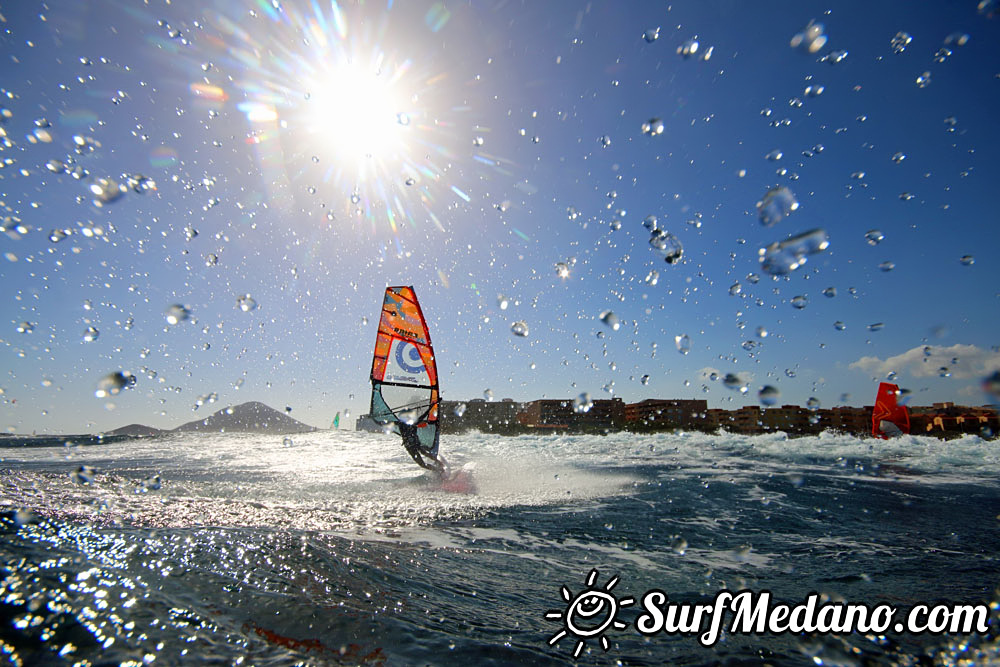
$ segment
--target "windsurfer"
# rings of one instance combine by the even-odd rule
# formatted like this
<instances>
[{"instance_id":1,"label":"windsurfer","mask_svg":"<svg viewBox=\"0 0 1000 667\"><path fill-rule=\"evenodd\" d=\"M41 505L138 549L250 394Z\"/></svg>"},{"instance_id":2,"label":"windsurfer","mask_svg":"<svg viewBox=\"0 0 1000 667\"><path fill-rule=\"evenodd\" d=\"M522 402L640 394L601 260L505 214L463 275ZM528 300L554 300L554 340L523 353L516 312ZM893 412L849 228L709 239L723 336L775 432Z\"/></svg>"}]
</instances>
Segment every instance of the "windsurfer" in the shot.
<instances>
[{"instance_id":1,"label":"windsurfer","mask_svg":"<svg viewBox=\"0 0 1000 667\"><path fill-rule=\"evenodd\" d=\"M400 422L398 426L406 451L416 463L422 467L432 471L443 477L446 476L447 468L446 463L440 455L436 456L422 448L419 440L417 426Z\"/></svg>"}]
</instances>

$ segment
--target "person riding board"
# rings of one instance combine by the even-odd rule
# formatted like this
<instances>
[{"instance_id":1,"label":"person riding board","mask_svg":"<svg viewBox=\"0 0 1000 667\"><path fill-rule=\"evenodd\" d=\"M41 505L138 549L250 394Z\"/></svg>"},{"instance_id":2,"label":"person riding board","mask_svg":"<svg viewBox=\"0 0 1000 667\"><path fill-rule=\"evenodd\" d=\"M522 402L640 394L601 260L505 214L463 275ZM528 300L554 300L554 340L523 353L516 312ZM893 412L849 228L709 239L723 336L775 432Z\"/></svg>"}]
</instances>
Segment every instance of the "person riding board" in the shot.
<instances>
[{"instance_id":1,"label":"person riding board","mask_svg":"<svg viewBox=\"0 0 1000 667\"><path fill-rule=\"evenodd\" d=\"M418 434L418 426L401 422L397 424L403 441L404 447L413 460L420 466L434 472L441 477L446 477L448 469L446 461L440 455L436 456L424 449L421 445Z\"/></svg>"}]
</instances>

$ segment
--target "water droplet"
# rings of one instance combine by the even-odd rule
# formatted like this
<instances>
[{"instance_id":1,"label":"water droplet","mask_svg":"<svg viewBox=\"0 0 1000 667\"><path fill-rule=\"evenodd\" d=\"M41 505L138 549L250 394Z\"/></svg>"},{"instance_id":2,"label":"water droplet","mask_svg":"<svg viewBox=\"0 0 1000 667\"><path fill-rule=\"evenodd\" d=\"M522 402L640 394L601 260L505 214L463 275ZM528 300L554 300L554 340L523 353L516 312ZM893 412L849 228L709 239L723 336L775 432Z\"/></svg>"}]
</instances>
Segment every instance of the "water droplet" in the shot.
<instances>
[{"instance_id":1,"label":"water droplet","mask_svg":"<svg viewBox=\"0 0 1000 667\"><path fill-rule=\"evenodd\" d=\"M761 224L769 227L781 221L799 208L799 204L791 190L783 186L770 188L756 205Z\"/></svg>"},{"instance_id":2,"label":"water droplet","mask_svg":"<svg viewBox=\"0 0 1000 667\"><path fill-rule=\"evenodd\" d=\"M92 326L88 326L84 332L82 337L84 342L93 342L97 340L100 335L98 329Z\"/></svg>"},{"instance_id":3,"label":"water droplet","mask_svg":"<svg viewBox=\"0 0 1000 667\"><path fill-rule=\"evenodd\" d=\"M829 53L820 58L818 62L825 62L831 64L838 64L844 61L848 55L848 51L841 49Z\"/></svg>"},{"instance_id":4,"label":"water droplet","mask_svg":"<svg viewBox=\"0 0 1000 667\"><path fill-rule=\"evenodd\" d=\"M69 476L73 483L80 485L90 485L93 481L95 471L90 466L84 465L80 465L75 471L71 472Z\"/></svg>"},{"instance_id":5,"label":"water droplet","mask_svg":"<svg viewBox=\"0 0 1000 667\"><path fill-rule=\"evenodd\" d=\"M940 47L934 56L934 61L938 63L944 63L953 53L951 49L944 47Z\"/></svg>"},{"instance_id":6,"label":"water droplet","mask_svg":"<svg viewBox=\"0 0 1000 667\"><path fill-rule=\"evenodd\" d=\"M915 197L916 196L911 193L907 192L904 192L899 195L900 199L904 201L909 201L915 198Z\"/></svg>"},{"instance_id":7,"label":"water droplet","mask_svg":"<svg viewBox=\"0 0 1000 667\"><path fill-rule=\"evenodd\" d=\"M524 337L528 336L529 332L528 326L525 321L515 321L511 326L511 332L516 336L520 337Z\"/></svg>"},{"instance_id":8,"label":"water droplet","mask_svg":"<svg viewBox=\"0 0 1000 667\"><path fill-rule=\"evenodd\" d=\"M94 393L96 398L104 398L118 394L123 390L131 387L135 385L137 380L136 376L127 371L118 371L109 374L102 378L98 383Z\"/></svg>"},{"instance_id":9,"label":"water droplet","mask_svg":"<svg viewBox=\"0 0 1000 667\"><path fill-rule=\"evenodd\" d=\"M185 239L188 243L199 235L198 231L194 228L189 226L184 228L183 232L184 232Z\"/></svg>"},{"instance_id":10,"label":"water droplet","mask_svg":"<svg viewBox=\"0 0 1000 667\"><path fill-rule=\"evenodd\" d=\"M573 402L573 408L575 413L580 414L588 413L593 406L593 401L588 393L584 392L576 397Z\"/></svg>"},{"instance_id":11,"label":"water droplet","mask_svg":"<svg viewBox=\"0 0 1000 667\"><path fill-rule=\"evenodd\" d=\"M966 266L972 266L975 261L974 257L971 255L964 255L959 260L961 265Z\"/></svg>"},{"instance_id":12,"label":"water droplet","mask_svg":"<svg viewBox=\"0 0 1000 667\"><path fill-rule=\"evenodd\" d=\"M28 334L33 333L35 326L33 323L27 321L23 321L17 325L16 329L17 333Z\"/></svg>"},{"instance_id":13,"label":"water droplet","mask_svg":"<svg viewBox=\"0 0 1000 667\"><path fill-rule=\"evenodd\" d=\"M783 156L783 152L779 149L775 149L765 154L765 159L772 161L777 161L781 160Z\"/></svg>"},{"instance_id":14,"label":"water droplet","mask_svg":"<svg viewBox=\"0 0 1000 667\"><path fill-rule=\"evenodd\" d=\"M396 115L398 125L407 126L410 124L410 119L408 115L404 112L401 112Z\"/></svg>"},{"instance_id":15,"label":"water droplet","mask_svg":"<svg viewBox=\"0 0 1000 667\"><path fill-rule=\"evenodd\" d=\"M685 334L675 336L675 345L678 351L683 355L688 354L691 348L691 340L689 336Z\"/></svg>"},{"instance_id":16,"label":"water droplet","mask_svg":"<svg viewBox=\"0 0 1000 667\"><path fill-rule=\"evenodd\" d=\"M759 402L765 406L773 406L780 400L781 394L779 389L771 385L765 385L759 390L758 394Z\"/></svg>"},{"instance_id":17,"label":"water droplet","mask_svg":"<svg viewBox=\"0 0 1000 667\"><path fill-rule=\"evenodd\" d=\"M943 366L938 369L938 373L939 377L943 378L947 378L951 376L950 370L946 367Z\"/></svg>"},{"instance_id":18,"label":"water droplet","mask_svg":"<svg viewBox=\"0 0 1000 667\"><path fill-rule=\"evenodd\" d=\"M643 123L641 127L642 133L651 136L657 136L662 134L664 130L664 124L662 120L658 118L651 118L651 119Z\"/></svg>"},{"instance_id":19,"label":"water droplet","mask_svg":"<svg viewBox=\"0 0 1000 667\"><path fill-rule=\"evenodd\" d=\"M813 54L821 50L827 41L827 37L824 33L824 25L811 20L801 32L795 34L790 41L790 46L808 53Z\"/></svg>"},{"instance_id":20,"label":"water droplet","mask_svg":"<svg viewBox=\"0 0 1000 667\"><path fill-rule=\"evenodd\" d=\"M493 394L492 390L487 388L483 393L483 396L486 401L492 401L494 397L494 392Z\"/></svg>"},{"instance_id":21,"label":"water droplet","mask_svg":"<svg viewBox=\"0 0 1000 667\"><path fill-rule=\"evenodd\" d=\"M642 385L648 385L650 380L650 375L646 374L642 376L641 375L640 382Z\"/></svg>"},{"instance_id":22,"label":"water droplet","mask_svg":"<svg viewBox=\"0 0 1000 667\"><path fill-rule=\"evenodd\" d=\"M675 536L671 541L670 547L673 551L679 555L684 555L688 546L688 542L684 538L680 536Z\"/></svg>"},{"instance_id":23,"label":"water droplet","mask_svg":"<svg viewBox=\"0 0 1000 667\"><path fill-rule=\"evenodd\" d=\"M816 97L822 94L825 90L824 86L820 85L808 85L804 90L804 95L807 97Z\"/></svg>"},{"instance_id":24,"label":"water droplet","mask_svg":"<svg viewBox=\"0 0 1000 667\"><path fill-rule=\"evenodd\" d=\"M564 262L559 262L555 264L556 273L558 277L564 279L569 277L570 273L570 269L568 264Z\"/></svg>"},{"instance_id":25,"label":"water droplet","mask_svg":"<svg viewBox=\"0 0 1000 667\"><path fill-rule=\"evenodd\" d=\"M213 266L218 264L218 256L213 253L208 253L205 257L205 266Z\"/></svg>"},{"instance_id":26,"label":"water droplet","mask_svg":"<svg viewBox=\"0 0 1000 667\"><path fill-rule=\"evenodd\" d=\"M834 328L838 331L842 331L846 329L846 326L844 322L839 320L834 323Z\"/></svg>"},{"instance_id":27,"label":"water droplet","mask_svg":"<svg viewBox=\"0 0 1000 667\"><path fill-rule=\"evenodd\" d=\"M613 311L608 310L601 313L600 320L609 328L614 331L619 330L621 324L618 318Z\"/></svg>"},{"instance_id":28,"label":"water droplet","mask_svg":"<svg viewBox=\"0 0 1000 667\"><path fill-rule=\"evenodd\" d=\"M890 41L890 45L894 53L903 53L912 41L912 37L907 33L903 31L899 31Z\"/></svg>"},{"instance_id":29,"label":"water droplet","mask_svg":"<svg viewBox=\"0 0 1000 667\"><path fill-rule=\"evenodd\" d=\"M748 390L748 380L740 374L736 373L727 373L722 380L724 386L732 390L738 390L742 393L746 393Z\"/></svg>"},{"instance_id":30,"label":"water droplet","mask_svg":"<svg viewBox=\"0 0 1000 667\"><path fill-rule=\"evenodd\" d=\"M729 289L729 293L731 296L735 296L739 295L742 291L742 286L739 282L735 282Z\"/></svg>"},{"instance_id":31,"label":"water droplet","mask_svg":"<svg viewBox=\"0 0 1000 667\"><path fill-rule=\"evenodd\" d=\"M457 417L461 418L464 414L467 408L466 403L459 403L454 407L453 414Z\"/></svg>"},{"instance_id":32,"label":"water droplet","mask_svg":"<svg viewBox=\"0 0 1000 667\"><path fill-rule=\"evenodd\" d=\"M237 307L244 312L249 312L255 310L258 306L257 302L248 294L242 294L237 299Z\"/></svg>"},{"instance_id":33,"label":"water droplet","mask_svg":"<svg viewBox=\"0 0 1000 667\"><path fill-rule=\"evenodd\" d=\"M763 270L772 275L784 275L799 268L807 262L808 257L823 251L829 247L829 237L823 229L815 229L787 239L779 243L774 243L759 250L759 258Z\"/></svg>"},{"instance_id":34,"label":"water droplet","mask_svg":"<svg viewBox=\"0 0 1000 667\"><path fill-rule=\"evenodd\" d=\"M699 44L698 40L694 38L690 38L677 47L676 53L687 59L697 54L699 48Z\"/></svg>"},{"instance_id":35,"label":"water droplet","mask_svg":"<svg viewBox=\"0 0 1000 667\"><path fill-rule=\"evenodd\" d=\"M643 34L643 39L648 43L654 42L659 38L660 28L658 25L656 28L651 28L646 30Z\"/></svg>"},{"instance_id":36,"label":"water droplet","mask_svg":"<svg viewBox=\"0 0 1000 667\"><path fill-rule=\"evenodd\" d=\"M48 171L58 174L66 173L69 169L66 163L61 160L55 159L51 159L45 163L45 166Z\"/></svg>"},{"instance_id":37,"label":"water droplet","mask_svg":"<svg viewBox=\"0 0 1000 667\"><path fill-rule=\"evenodd\" d=\"M884 327L884 323L878 322L880 323L873 323L868 325L868 330L874 332L881 331Z\"/></svg>"},{"instance_id":38,"label":"water droplet","mask_svg":"<svg viewBox=\"0 0 1000 667\"><path fill-rule=\"evenodd\" d=\"M96 207L100 207L118 200L126 193L127 188L112 178L96 178L89 188L94 197L92 202Z\"/></svg>"},{"instance_id":39,"label":"water droplet","mask_svg":"<svg viewBox=\"0 0 1000 667\"><path fill-rule=\"evenodd\" d=\"M811 411L816 411L821 407L821 403L819 399L815 397L810 397L807 401L806 408Z\"/></svg>"},{"instance_id":40,"label":"water droplet","mask_svg":"<svg viewBox=\"0 0 1000 667\"><path fill-rule=\"evenodd\" d=\"M678 238L672 233L657 229L652 232L648 243L663 255L667 264L676 264L683 257L683 246Z\"/></svg>"},{"instance_id":41,"label":"water droplet","mask_svg":"<svg viewBox=\"0 0 1000 667\"><path fill-rule=\"evenodd\" d=\"M784 372L786 376L790 378L794 378L796 377L796 373L793 369L789 368L786 368Z\"/></svg>"},{"instance_id":42,"label":"water droplet","mask_svg":"<svg viewBox=\"0 0 1000 667\"><path fill-rule=\"evenodd\" d=\"M982 380L982 388L991 398L994 405L1000 404L1000 370L996 370Z\"/></svg>"},{"instance_id":43,"label":"water droplet","mask_svg":"<svg viewBox=\"0 0 1000 667\"><path fill-rule=\"evenodd\" d=\"M350 199L352 203L356 205L360 203L361 199L360 195L356 192L351 195Z\"/></svg>"},{"instance_id":44,"label":"water droplet","mask_svg":"<svg viewBox=\"0 0 1000 667\"><path fill-rule=\"evenodd\" d=\"M498 307L502 310L506 310L509 305L509 300L505 295L500 294L497 298L497 303Z\"/></svg>"},{"instance_id":45,"label":"water droplet","mask_svg":"<svg viewBox=\"0 0 1000 667\"><path fill-rule=\"evenodd\" d=\"M659 273L654 269L649 271L644 280L644 281L651 286L655 286L658 282L659 277Z\"/></svg>"},{"instance_id":46,"label":"water droplet","mask_svg":"<svg viewBox=\"0 0 1000 667\"><path fill-rule=\"evenodd\" d=\"M823 290L822 293L825 297L830 298L834 298L837 294L837 289L834 287L828 287Z\"/></svg>"},{"instance_id":47,"label":"water droplet","mask_svg":"<svg viewBox=\"0 0 1000 667\"><path fill-rule=\"evenodd\" d=\"M57 243L65 239L69 234L71 230L61 229L54 229L50 231L48 237L49 241L53 243Z\"/></svg>"},{"instance_id":48,"label":"water droplet","mask_svg":"<svg viewBox=\"0 0 1000 667\"><path fill-rule=\"evenodd\" d=\"M604 135L598 138L598 142L603 148L607 148L611 146L612 141L609 135Z\"/></svg>"},{"instance_id":49,"label":"water droplet","mask_svg":"<svg viewBox=\"0 0 1000 667\"><path fill-rule=\"evenodd\" d=\"M191 312L188 308L180 304L174 304L169 306L165 313L166 320L169 325L175 325L190 318Z\"/></svg>"},{"instance_id":50,"label":"water droplet","mask_svg":"<svg viewBox=\"0 0 1000 667\"><path fill-rule=\"evenodd\" d=\"M290 448L294 446L293 438L285 436L287 437L284 437L282 443L283 447Z\"/></svg>"},{"instance_id":51,"label":"water droplet","mask_svg":"<svg viewBox=\"0 0 1000 667\"><path fill-rule=\"evenodd\" d=\"M895 163L898 164L905 160L907 156L901 152L896 152L891 156L891 160Z\"/></svg>"},{"instance_id":52,"label":"water droplet","mask_svg":"<svg viewBox=\"0 0 1000 667\"><path fill-rule=\"evenodd\" d=\"M931 84L931 75L930 71L926 71L916 77L915 82L919 88L924 88Z\"/></svg>"},{"instance_id":53,"label":"water droplet","mask_svg":"<svg viewBox=\"0 0 1000 667\"><path fill-rule=\"evenodd\" d=\"M872 246L876 246L882 241L884 240L884 236L882 232L876 229L872 229L865 233L865 238L868 244Z\"/></svg>"},{"instance_id":54,"label":"water droplet","mask_svg":"<svg viewBox=\"0 0 1000 667\"><path fill-rule=\"evenodd\" d=\"M143 493L160 490L162 486L160 475L153 475L146 478L141 482L136 490L139 493Z\"/></svg>"},{"instance_id":55,"label":"water droplet","mask_svg":"<svg viewBox=\"0 0 1000 667\"><path fill-rule=\"evenodd\" d=\"M856 171L851 174L851 178L857 180L865 179L864 178L866 174L864 171Z\"/></svg>"},{"instance_id":56,"label":"water droplet","mask_svg":"<svg viewBox=\"0 0 1000 667\"><path fill-rule=\"evenodd\" d=\"M879 270L883 272L888 272L892 271L895 267L894 262L890 261L883 261L878 266Z\"/></svg>"},{"instance_id":57,"label":"water droplet","mask_svg":"<svg viewBox=\"0 0 1000 667\"><path fill-rule=\"evenodd\" d=\"M154 180L142 174L137 173L125 176L127 186L134 192L138 194L144 194L149 191L154 191L158 189Z\"/></svg>"}]
</instances>

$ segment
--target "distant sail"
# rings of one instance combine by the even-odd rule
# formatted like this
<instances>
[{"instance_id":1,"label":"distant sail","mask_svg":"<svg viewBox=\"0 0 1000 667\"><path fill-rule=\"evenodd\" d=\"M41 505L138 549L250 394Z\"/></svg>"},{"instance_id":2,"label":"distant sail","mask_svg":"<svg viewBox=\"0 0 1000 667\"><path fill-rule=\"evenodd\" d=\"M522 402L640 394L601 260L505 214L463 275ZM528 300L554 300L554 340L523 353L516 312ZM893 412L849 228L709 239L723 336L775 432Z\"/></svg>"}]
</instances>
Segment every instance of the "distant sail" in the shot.
<instances>
[{"instance_id":1,"label":"distant sail","mask_svg":"<svg viewBox=\"0 0 1000 667\"><path fill-rule=\"evenodd\" d=\"M898 404L897 399L899 392L898 385L882 382L879 386L872 417L872 436L887 439L892 436L910 433L910 424L908 411L905 405Z\"/></svg>"},{"instance_id":2,"label":"distant sail","mask_svg":"<svg viewBox=\"0 0 1000 667\"><path fill-rule=\"evenodd\" d=\"M339 428L340 416L340 412L337 412L331 424L331 429L337 429Z\"/></svg>"},{"instance_id":3,"label":"distant sail","mask_svg":"<svg viewBox=\"0 0 1000 667\"><path fill-rule=\"evenodd\" d=\"M370 415L373 420L382 425L391 425L393 431L403 436L403 444L417 463L426 468L442 472L445 466L438 455L439 441L439 394L437 369L428 329L413 289L408 286L386 287L382 308L371 373L372 390Z\"/></svg>"}]
</instances>

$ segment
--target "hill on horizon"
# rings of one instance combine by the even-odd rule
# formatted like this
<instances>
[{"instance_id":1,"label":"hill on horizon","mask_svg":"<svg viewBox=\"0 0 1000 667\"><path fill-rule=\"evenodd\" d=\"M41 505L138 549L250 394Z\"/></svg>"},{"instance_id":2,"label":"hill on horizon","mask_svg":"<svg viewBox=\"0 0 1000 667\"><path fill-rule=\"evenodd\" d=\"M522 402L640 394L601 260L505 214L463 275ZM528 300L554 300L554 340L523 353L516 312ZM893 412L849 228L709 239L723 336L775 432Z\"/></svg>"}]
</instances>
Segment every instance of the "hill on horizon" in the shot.
<instances>
[{"instance_id":1,"label":"hill on horizon","mask_svg":"<svg viewBox=\"0 0 1000 667\"><path fill-rule=\"evenodd\" d=\"M242 432L279 434L290 434L317 431L315 427L303 423L259 401L251 401L221 409L208 417L188 422L172 429L159 429L139 424L131 424L106 432L106 435L120 435L132 437L148 437L173 433L200 432Z\"/></svg>"}]
</instances>

